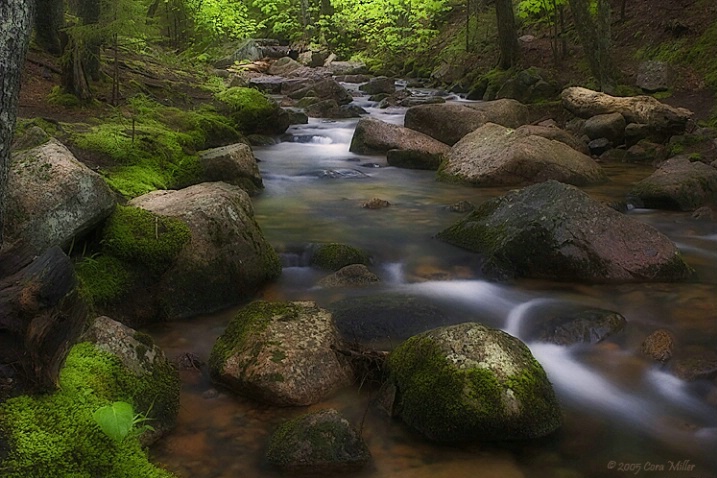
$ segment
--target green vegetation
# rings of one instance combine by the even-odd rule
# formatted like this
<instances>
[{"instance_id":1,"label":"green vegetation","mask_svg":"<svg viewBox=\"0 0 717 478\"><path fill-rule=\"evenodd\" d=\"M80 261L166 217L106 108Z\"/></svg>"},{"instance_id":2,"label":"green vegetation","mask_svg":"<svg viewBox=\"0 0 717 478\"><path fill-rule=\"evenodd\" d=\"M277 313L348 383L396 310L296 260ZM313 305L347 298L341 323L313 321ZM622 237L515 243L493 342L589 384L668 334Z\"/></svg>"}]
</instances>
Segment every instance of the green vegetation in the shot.
<instances>
[{"instance_id":1,"label":"green vegetation","mask_svg":"<svg viewBox=\"0 0 717 478\"><path fill-rule=\"evenodd\" d=\"M120 260L111 256L102 255L95 257L86 257L74 264L79 283L79 287L87 301L92 304L101 306L115 302L125 294L131 284L131 274Z\"/></svg>"},{"instance_id":2,"label":"green vegetation","mask_svg":"<svg viewBox=\"0 0 717 478\"><path fill-rule=\"evenodd\" d=\"M73 346L60 373L58 390L51 394L35 396L19 396L0 404L0 430L4 431L10 446L9 454L0 464L0 474L5 478L49 477L58 478L93 478L99 476L106 478L169 478L173 475L150 464L137 436L131 435L119 442L113 440L102 432L93 418L95 411L116 401L128 402L143 413L149 413L151 402L162 396L178 395L178 380L174 372L167 371L172 378L149 375L137 376L124 367L116 356L101 351L88 342ZM158 400L155 410L165 410L157 413L176 415L178 403Z\"/></svg>"},{"instance_id":3,"label":"green vegetation","mask_svg":"<svg viewBox=\"0 0 717 478\"><path fill-rule=\"evenodd\" d=\"M265 131L272 128L272 124L275 120L280 111L280 109L277 104L256 89L241 87L231 87L215 95L216 99L225 104L229 107L232 117L238 129L247 133Z\"/></svg>"},{"instance_id":4,"label":"green vegetation","mask_svg":"<svg viewBox=\"0 0 717 478\"><path fill-rule=\"evenodd\" d=\"M139 436L146 431L154 431L154 428L144 422L151 420L141 414L135 414L132 404L122 401L117 401L111 404L103 406L97 409L93 414L93 418L103 432L116 442L120 443L128 437L135 435Z\"/></svg>"},{"instance_id":5,"label":"green vegetation","mask_svg":"<svg viewBox=\"0 0 717 478\"><path fill-rule=\"evenodd\" d=\"M369 258L366 253L352 246L336 243L323 244L316 247L310 261L312 266L328 270L336 271L346 266L353 264L360 264L369 265Z\"/></svg>"}]
</instances>

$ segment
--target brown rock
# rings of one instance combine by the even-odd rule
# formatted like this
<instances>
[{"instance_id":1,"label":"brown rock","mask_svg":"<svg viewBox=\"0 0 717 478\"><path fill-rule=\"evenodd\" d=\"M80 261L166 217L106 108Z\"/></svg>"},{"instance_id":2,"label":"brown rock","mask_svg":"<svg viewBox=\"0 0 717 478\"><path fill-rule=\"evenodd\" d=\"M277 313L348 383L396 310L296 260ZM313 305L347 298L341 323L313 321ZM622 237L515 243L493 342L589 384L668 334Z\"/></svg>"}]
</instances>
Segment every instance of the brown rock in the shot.
<instances>
[{"instance_id":1,"label":"brown rock","mask_svg":"<svg viewBox=\"0 0 717 478\"><path fill-rule=\"evenodd\" d=\"M674 341L674 335L665 329L658 329L645 338L641 347L641 352L652 359L657 361L664 362L669 361L673 355Z\"/></svg>"}]
</instances>

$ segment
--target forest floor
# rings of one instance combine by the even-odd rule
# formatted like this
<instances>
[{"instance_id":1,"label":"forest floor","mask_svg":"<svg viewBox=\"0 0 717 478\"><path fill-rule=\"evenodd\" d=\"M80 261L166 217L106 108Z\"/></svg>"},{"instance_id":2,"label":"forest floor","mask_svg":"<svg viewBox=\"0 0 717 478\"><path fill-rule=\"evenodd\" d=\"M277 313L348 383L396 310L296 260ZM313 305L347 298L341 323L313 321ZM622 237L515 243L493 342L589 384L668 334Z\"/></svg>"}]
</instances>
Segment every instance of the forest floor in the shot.
<instances>
[{"instance_id":1,"label":"forest floor","mask_svg":"<svg viewBox=\"0 0 717 478\"><path fill-rule=\"evenodd\" d=\"M614 59L620 74L620 82L626 85L635 85L640 50L657 45L667 45L681 39L690 42L707 29L717 16L717 4L710 3L706 8L702 0L631 0L627 2L625 19L618 18L621 1L613 0L616 19L613 24ZM18 116L22 118L40 117L54 121L73 122L84 122L113 113L109 103L110 79L92 84L97 101L90 107L69 107L47 101L48 97L60 81L59 59L31 47L25 66L20 97ZM148 57L144 58L125 52L120 64L120 75L124 97L143 92L173 106L188 107L211 100L211 93L200 87L205 78L197 78L187 69L177 65L162 64L159 59ZM571 42L566 58L555 64L550 40L544 32L525 26L521 33L534 35L536 40L523 44L523 67L534 66L550 70L562 84L586 84L590 79L579 46ZM695 120L706 120L716 115L715 92L706 86L704 76L700 71L702 65L692 65L681 62L673 66L673 77L670 95L660 100L672 105L684 107L693 111ZM490 69L494 60L489 55L476 63L477 68ZM107 79L111 74L111 61L105 61Z\"/></svg>"}]
</instances>

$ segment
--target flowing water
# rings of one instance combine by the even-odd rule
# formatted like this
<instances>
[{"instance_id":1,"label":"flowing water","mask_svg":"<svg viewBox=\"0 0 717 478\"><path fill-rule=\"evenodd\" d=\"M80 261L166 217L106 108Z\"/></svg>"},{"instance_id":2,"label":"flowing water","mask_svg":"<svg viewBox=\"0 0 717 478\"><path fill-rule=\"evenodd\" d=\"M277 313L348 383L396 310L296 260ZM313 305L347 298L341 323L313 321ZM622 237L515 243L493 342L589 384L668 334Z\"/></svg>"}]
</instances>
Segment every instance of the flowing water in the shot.
<instances>
[{"instance_id":1,"label":"flowing water","mask_svg":"<svg viewBox=\"0 0 717 478\"><path fill-rule=\"evenodd\" d=\"M435 172L387 168L384 156L360 156L347 151L357 120L312 121L307 125L293 126L280 144L255 149L267 190L254 199L256 217L267 238L281 254L284 265L282 277L261 293L268 300L313 300L323 307L343 297L398 292L424 297L448 312L448 322L479 321L525 339L526 327L544 312L576 304L617 310L629 321L625 331L599 344L564 347L527 341L530 349L546 370L564 410L564 427L551 437L530 442L499 445L484 443L448 447L427 443L370 406L376 390L357 386L308 409L336 407L360 429L374 457L372 465L356 477L609 477L640 474L664 477L717 477L717 381L686 382L676 379L666 368L641 356L640 342L656 328L667 328L676 334L678 355L716 349L717 337L717 224L692 220L690 214L633 209L631 216L656 227L676 242L697 273L696 281L680 284L583 285L524 280L508 284L491 283L481 277L476 255L439 242L432 236L461 217L446 207L462 199L477 204L504 193L507 189L473 188L435 182ZM266 407L213 388L205 370L183 371L182 405L177 429L153 448L153 458L182 477L200 478L280 476L263 463L263 451L269 434L282 421L308 410ZM315 284L324 274L307 266L307 245L317 242L344 242L364 249L373 256L372 269L383 279L380 285L354 290L320 289ZM213 343L235 311L155 326L150 331L170 357L190 351L206 361ZM604 166L612 181L585 190L596 198L610 202L623 200L631 185L651 173L651 168L621 164ZM355 100L373 115L391 123L402 124L405 108L378 109L364 99ZM361 204L375 197L391 202L388 208L377 210L364 209Z\"/></svg>"}]
</instances>

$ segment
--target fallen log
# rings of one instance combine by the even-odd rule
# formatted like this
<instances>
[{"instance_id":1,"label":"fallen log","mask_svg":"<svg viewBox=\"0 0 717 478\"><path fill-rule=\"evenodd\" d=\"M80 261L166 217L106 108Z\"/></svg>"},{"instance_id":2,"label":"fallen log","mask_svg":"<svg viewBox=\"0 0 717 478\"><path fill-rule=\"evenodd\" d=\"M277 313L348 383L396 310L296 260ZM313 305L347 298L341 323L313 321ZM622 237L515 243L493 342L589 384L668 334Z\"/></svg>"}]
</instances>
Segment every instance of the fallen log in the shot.
<instances>
[{"instance_id":1,"label":"fallen log","mask_svg":"<svg viewBox=\"0 0 717 478\"><path fill-rule=\"evenodd\" d=\"M76 289L76 281L72 262L59 247L52 247L39 256L34 258L25 248L8 248L0 254L0 368L4 374L13 371L13 387L25 390L47 390L55 387L60 369L71 345L75 343L85 327L87 316L87 309Z\"/></svg>"}]
</instances>

